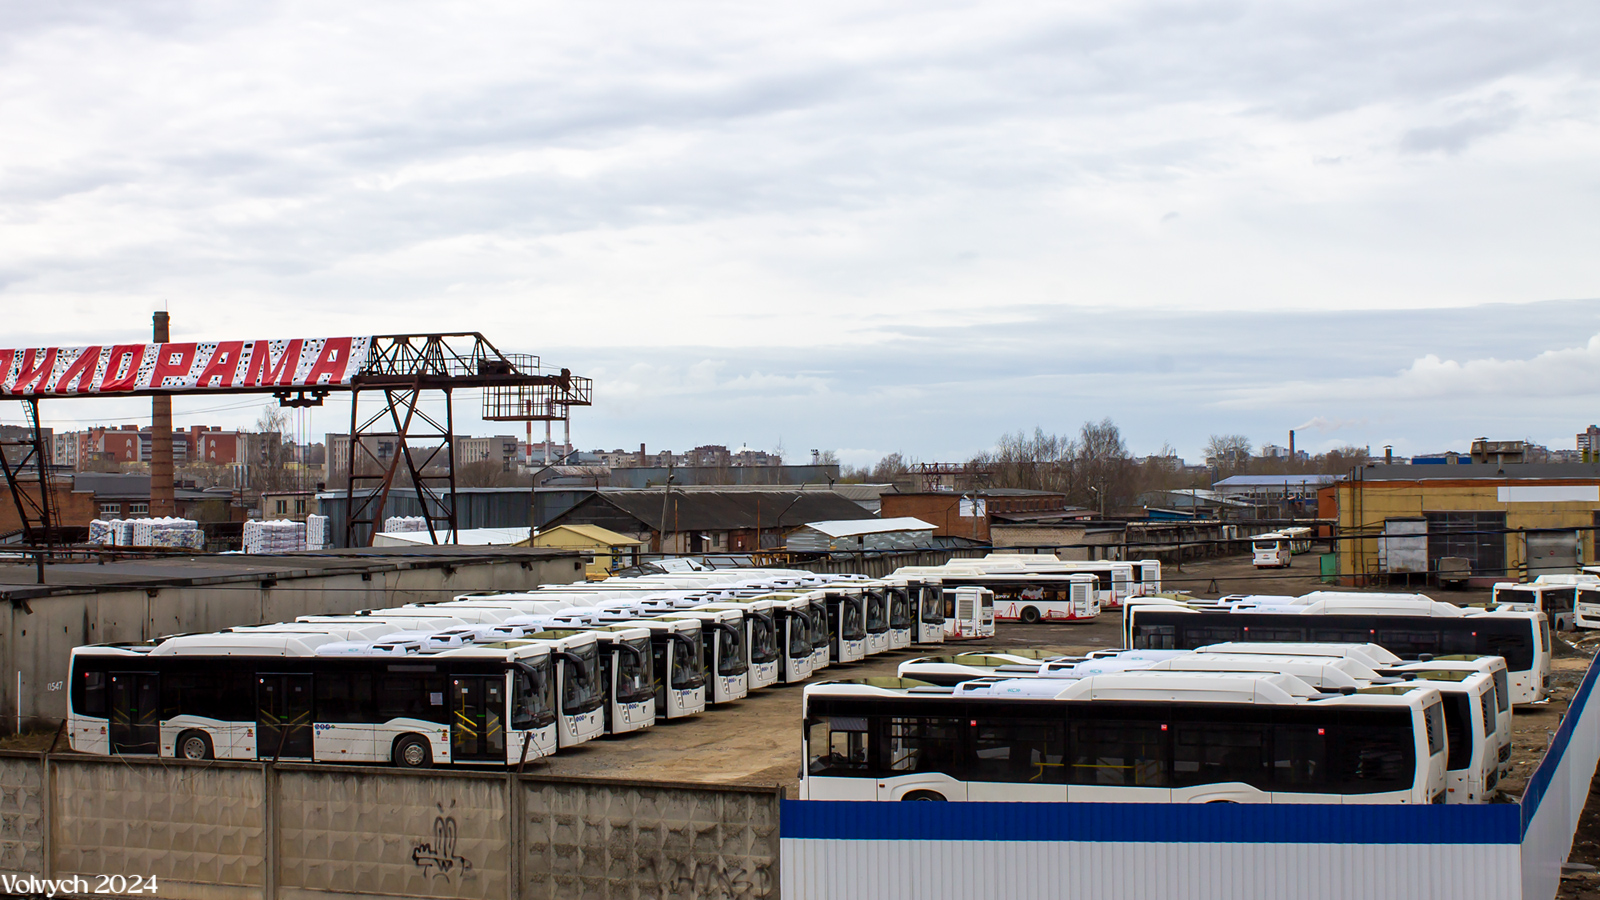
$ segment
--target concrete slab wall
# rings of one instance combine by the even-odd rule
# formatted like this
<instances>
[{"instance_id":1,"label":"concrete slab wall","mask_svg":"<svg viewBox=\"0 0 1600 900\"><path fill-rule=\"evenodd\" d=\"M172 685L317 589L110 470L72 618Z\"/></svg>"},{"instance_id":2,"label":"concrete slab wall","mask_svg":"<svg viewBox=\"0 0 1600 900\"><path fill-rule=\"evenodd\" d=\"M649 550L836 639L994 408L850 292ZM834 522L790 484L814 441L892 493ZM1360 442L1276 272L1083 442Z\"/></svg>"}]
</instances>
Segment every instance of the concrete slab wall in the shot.
<instances>
[{"instance_id":1,"label":"concrete slab wall","mask_svg":"<svg viewBox=\"0 0 1600 900\"><path fill-rule=\"evenodd\" d=\"M399 556L383 565L351 565L342 571L316 568L264 574L253 579L221 578L205 584L153 584L149 587L112 586L100 590L85 588L14 600L0 618L0 731L15 731L20 717L23 727L54 727L66 714L66 687L71 649L82 644L145 640L167 634L210 631L233 626L292 620L299 615L348 612L414 602L439 600L470 592L524 590L541 583L569 583L583 578L583 561L579 556L532 557L514 554L501 558L485 554L452 560L448 565L423 557L410 561Z\"/></svg>"},{"instance_id":2,"label":"concrete slab wall","mask_svg":"<svg viewBox=\"0 0 1600 900\"><path fill-rule=\"evenodd\" d=\"M131 759L0 752L0 875L60 879L118 874L157 878L160 897L200 900L324 900L375 896L485 900L670 897L773 898L779 896L779 788L547 778L498 772L401 771L388 768Z\"/></svg>"}]
</instances>

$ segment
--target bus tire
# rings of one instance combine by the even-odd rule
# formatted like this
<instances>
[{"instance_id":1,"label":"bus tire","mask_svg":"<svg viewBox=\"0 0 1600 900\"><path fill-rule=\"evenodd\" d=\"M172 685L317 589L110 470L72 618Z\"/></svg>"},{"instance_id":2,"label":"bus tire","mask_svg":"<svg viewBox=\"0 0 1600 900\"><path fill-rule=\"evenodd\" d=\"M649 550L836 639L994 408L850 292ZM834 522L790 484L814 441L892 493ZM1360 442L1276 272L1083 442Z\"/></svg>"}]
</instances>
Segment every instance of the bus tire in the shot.
<instances>
[{"instance_id":1,"label":"bus tire","mask_svg":"<svg viewBox=\"0 0 1600 900\"><path fill-rule=\"evenodd\" d=\"M432 764L431 746L425 738L414 734L406 734L397 739L393 747L392 758L394 765L405 768L429 768Z\"/></svg>"},{"instance_id":2,"label":"bus tire","mask_svg":"<svg viewBox=\"0 0 1600 900\"><path fill-rule=\"evenodd\" d=\"M946 797L936 791L924 790L916 790L906 794L902 797L902 801L947 801Z\"/></svg>"},{"instance_id":3,"label":"bus tire","mask_svg":"<svg viewBox=\"0 0 1600 900\"><path fill-rule=\"evenodd\" d=\"M174 745L175 757L180 759L193 760L209 760L214 758L212 743L208 735L202 731L191 730L181 733Z\"/></svg>"},{"instance_id":4,"label":"bus tire","mask_svg":"<svg viewBox=\"0 0 1600 900\"><path fill-rule=\"evenodd\" d=\"M1021 609L1019 616L1021 622L1027 624L1037 624L1041 618L1038 609L1032 606L1026 606Z\"/></svg>"}]
</instances>

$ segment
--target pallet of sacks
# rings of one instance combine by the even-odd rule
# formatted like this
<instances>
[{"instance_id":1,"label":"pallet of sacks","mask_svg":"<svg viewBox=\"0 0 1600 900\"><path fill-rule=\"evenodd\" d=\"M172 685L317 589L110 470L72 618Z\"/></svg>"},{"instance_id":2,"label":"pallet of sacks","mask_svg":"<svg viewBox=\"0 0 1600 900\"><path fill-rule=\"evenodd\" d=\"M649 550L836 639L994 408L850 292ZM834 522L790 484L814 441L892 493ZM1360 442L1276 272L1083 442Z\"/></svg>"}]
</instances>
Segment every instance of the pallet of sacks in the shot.
<instances>
[{"instance_id":1,"label":"pallet of sacks","mask_svg":"<svg viewBox=\"0 0 1600 900\"><path fill-rule=\"evenodd\" d=\"M247 521L243 529L243 551L248 554L271 554L300 551L306 549L306 523L289 520Z\"/></svg>"}]
</instances>

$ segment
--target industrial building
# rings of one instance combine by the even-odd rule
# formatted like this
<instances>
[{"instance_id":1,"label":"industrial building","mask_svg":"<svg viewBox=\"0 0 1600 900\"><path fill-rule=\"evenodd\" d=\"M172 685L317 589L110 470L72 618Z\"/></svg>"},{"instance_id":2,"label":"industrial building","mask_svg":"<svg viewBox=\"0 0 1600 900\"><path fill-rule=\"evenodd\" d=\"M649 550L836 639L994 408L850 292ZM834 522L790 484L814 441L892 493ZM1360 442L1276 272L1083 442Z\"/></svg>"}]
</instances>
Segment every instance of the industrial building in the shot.
<instances>
[{"instance_id":1,"label":"industrial building","mask_svg":"<svg viewBox=\"0 0 1600 900\"><path fill-rule=\"evenodd\" d=\"M697 554L712 552L749 552L780 547L786 532L808 522L831 520L861 520L874 518L867 510L843 496L828 491L718 491L636 491L614 490L591 493L570 509L551 519L546 526L590 524L642 540L652 553Z\"/></svg>"},{"instance_id":2,"label":"industrial building","mask_svg":"<svg viewBox=\"0 0 1600 900\"><path fill-rule=\"evenodd\" d=\"M1509 464L1499 465L1422 466L1410 465L1372 465L1355 469L1352 476L1320 491L1319 518L1338 519L1337 573L1345 583L1364 583L1374 578L1435 573L1441 557L1466 558L1478 582L1535 577L1541 570L1566 572L1595 559L1594 528L1600 521L1600 464Z\"/></svg>"}]
</instances>

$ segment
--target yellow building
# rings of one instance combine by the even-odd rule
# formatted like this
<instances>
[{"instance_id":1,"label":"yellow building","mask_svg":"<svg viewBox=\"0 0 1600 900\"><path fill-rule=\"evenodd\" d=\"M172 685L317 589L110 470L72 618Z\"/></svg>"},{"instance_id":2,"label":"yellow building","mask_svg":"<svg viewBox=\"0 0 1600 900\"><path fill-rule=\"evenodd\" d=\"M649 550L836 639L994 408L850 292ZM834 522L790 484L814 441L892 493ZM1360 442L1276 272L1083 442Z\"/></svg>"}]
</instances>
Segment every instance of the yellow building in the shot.
<instances>
[{"instance_id":1,"label":"yellow building","mask_svg":"<svg viewBox=\"0 0 1600 900\"><path fill-rule=\"evenodd\" d=\"M1362 467L1334 486L1338 526L1338 573L1343 583L1364 583L1382 576L1426 577L1438 571L1438 560L1449 556L1468 559L1475 583L1528 580L1542 572L1570 572L1595 559L1594 528L1600 521L1600 466L1589 464L1383 465Z\"/></svg>"},{"instance_id":2,"label":"yellow building","mask_svg":"<svg viewBox=\"0 0 1600 900\"><path fill-rule=\"evenodd\" d=\"M605 579L613 570L636 564L638 551L643 542L596 525L578 524L554 526L540 531L517 545L526 546L586 550L593 551L593 556L586 569L586 575L589 580Z\"/></svg>"}]
</instances>

